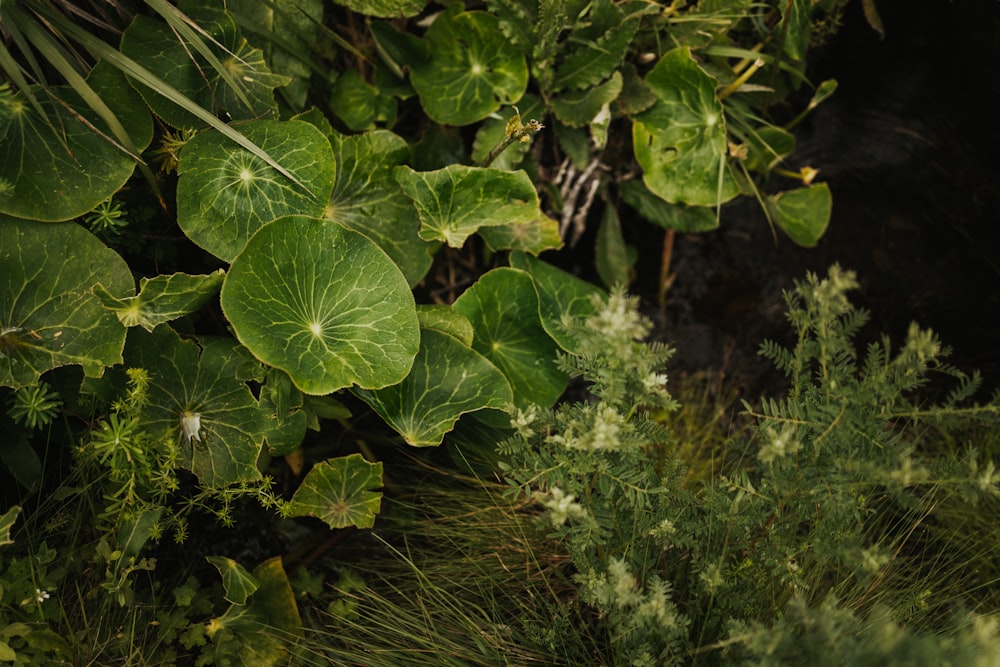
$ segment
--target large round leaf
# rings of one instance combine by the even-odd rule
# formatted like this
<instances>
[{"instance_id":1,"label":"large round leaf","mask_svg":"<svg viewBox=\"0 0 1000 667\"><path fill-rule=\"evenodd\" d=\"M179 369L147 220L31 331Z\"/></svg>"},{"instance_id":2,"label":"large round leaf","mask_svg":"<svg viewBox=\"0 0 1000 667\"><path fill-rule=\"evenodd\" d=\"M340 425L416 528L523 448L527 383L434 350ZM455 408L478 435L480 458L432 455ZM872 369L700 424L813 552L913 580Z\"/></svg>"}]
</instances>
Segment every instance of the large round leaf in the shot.
<instances>
[{"instance_id":1,"label":"large round leaf","mask_svg":"<svg viewBox=\"0 0 1000 667\"><path fill-rule=\"evenodd\" d=\"M150 375L149 401L142 411L143 425L147 430L177 440L181 449L181 464L197 476L202 485L213 488L222 488L241 481L261 479L256 466L269 421L248 387L241 371L249 355L232 340L205 345L202 350L193 342L183 340L166 324L148 333L136 327L130 331L125 353L126 366L144 368Z\"/></svg>"},{"instance_id":2,"label":"large round leaf","mask_svg":"<svg viewBox=\"0 0 1000 667\"><path fill-rule=\"evenodd\" d=\"M633 126L633 146L636 158L644 172L643 179L651 191L669 202L706 206L716 206L736 196L740 191L727 166L727 139L722 106L715 93L716 80L702 70L692 58L689 47L682 47L666 52L644 81L658 100L653 107L635 116Z\"/></svg>"},{"instance_id":3,"label":"large round leaf","mask_svg":"<svg viewBox=\"0 0 1000 667\"><path fill-rule=\"evenodd\" d=\"M332 221L290 215L265 226L253 236L231 266L221 291L221 305L238 338L263 362L286 371L296 386L306 394L325 394L356 384L365 388L379 388L400 382L408 373L419 348L419 328L414 301L406 279L389 257L373 241Z\"/></svg>"},{"instance_id":4,"label":"large round leaf","mask_svg":"<svg viewBox=\"0 0 1000 667\"><path fill-rule=\"evenodd\" d=\"M233 120L273 117L278 112L273 93L274 88L288 83L289 79L270 72L259 49L252 48L243 37L232 16L227 12L204 3L186 3L183 9L205 34L200 34L201 44L188 43L180 38L166 22L139 14L122 36L121 49L123 53L204 108ZM158 116L174 127L196 129L203 127L205 123L152 89L137 84L138 90ZM199 46L209 50L217 60L211 64L200 51Z\"/></svg>"},{"instance_id":5,"label":"large round leaf","mask_svg":"<svg viewBox=\"0 0 1000 667\"><path fill-rule=\"evenodd\" d=\"M113 297L125 298L134 294L133 278L124 260L87 231L74 223L49 224L15 219L0 214L0 385L16 388L35 384L42 373L59 366L79 364L88 376L99 377L105 368L121 362L126 330L111 311L105 309L92 290L100 282Z\"/></svg>"},{"instance_id":6,"label":"large round leaf","mask_svg":"<svg viewBox=\"0 0 1000 667\"><path fill-rule=\"evenodd\" d=\"M504 409L513 401L510 387L504 375L480 354L448 335L424 328L421 333L421 347L410 373L400 384L377 390L358 390L354 392L370 406L412 446L434 446L440 444L445 434L452 429L462 414L486 408Z\"/></svg>"},{"instance_id":7,"label":"large round leaf","mask_svg":"<svg viewBox=\"0 0 1000 667\"><path fill-rule=\"evenodd\" d=\"M533 403L547 407L552 405L566 387L567 377L556 367L557 345L544 329L539 318L539 303L532 280L526 272L510 268L499 268L486 273L456 301L453 307L472 321L475 332L473 348L488 359L505 374L513 390L515 406L525 407Z\"/></svg>"},{"instance_id":8,"label":"large round leaf","mask_svg":"<svg viewBox=\"0 0 1000 667\"><path fill-rule=\"evenodd\" d=\"M248 151L238 147L218 132L210 131L195 136L182 150L178 167L177 213L179 226L191 240L224 261L231 261L258 228L280 216L294 214L320 216L327 204L335 179L336 163L329 142L315 126L299 121L258 121L240 125L240 131L273 157L299 180L302 186L297 185Z\"/></svg>"},{"instance_id":9,"label":"large round leaf","mask_svg":"<svg viewBox=\"0 0 1000 667\"><path fill-rule=\"evenodd\" d=\"M67 220L84 214L121 188L134 171L136 162L106 137L114 135L97 116L70 87L56 87L51 92L67 105L72 112L38 89L33 91L45 115L40 115L20 92L7 98L0 97L0 212L23 218L51 221ZM152 121L145 106L119 73L110 67L97 66L88 79L88 84L117 117L138 150L144 149L152 138ZM76 114L85 119L89 126L80 120ZM94 129L98 129L107 136L99 135Z\"/></svg>"},{"instance_id":10,"label":"large round leaf","mask_svg":"<svg viewBox=\"0 0 1000 667\"><path fill-rule=\"evenodd\" d=\"M481 120L504 105L515 103L521 98L527 87L528 69L522 52L512 47L500 28L500 20L493 15L478 11L462 12L462 3L456 3L435 19L425 36L431 52L429 60L415 65L411 72L411 81L428 116L436 122L451 125L465 125Z\"/></svg>"}]
</instances>

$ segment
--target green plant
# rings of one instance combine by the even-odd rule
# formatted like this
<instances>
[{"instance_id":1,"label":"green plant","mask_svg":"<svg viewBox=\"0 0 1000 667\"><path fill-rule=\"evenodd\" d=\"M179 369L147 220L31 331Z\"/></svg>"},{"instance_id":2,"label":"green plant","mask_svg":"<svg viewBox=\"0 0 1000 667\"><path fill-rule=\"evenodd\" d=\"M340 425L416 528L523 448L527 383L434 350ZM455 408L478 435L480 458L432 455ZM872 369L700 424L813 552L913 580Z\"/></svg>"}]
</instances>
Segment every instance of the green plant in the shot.
<instances>
[{"instance_id":1,"label":"green plant","mask_svg":"<svg viewBox=\"0 0 1000 667\"><path fill-rule=\"evenodd\" d=\"M748 411L755 419L753 438L743 446L756 451L757 466L707 480L702 489L682 486L683 464L670 435L643 412L672 405L658 370L668 351L640 343L648 329L622 292L615 292L591 318L566 326L578 342L577 353L561 355L561 367L588 380L594 400L562 405L552 413L532 408L519 411L512 423L518 434L501 445L503 473L521 493L537 499L554 533L574 564L581 599L595 608L607 625L616 664L673 664L695 659L741 661L755 656L765 664L778 664L783 650L842 660L906 660L919 645L946 652L956 636L976 636L976 651L998 650L992 621L961 616L981 605L986 612L996 610L996 580L969 574L954 578L988 551L990 529L972 546L960 530L938 530L925 538L920 527L934 522L939 504L994 502L1000 492L995 467L972 450L941 447L941 433L984 434L996 422L999 404L964 405L979 383L941 362L945 351L932 334L913 326L902 349L892 356L888 341L871 344L859 362L853 339L867 316L850 305L845 293L856 285L853 275L834 266L826 280L810 276L786 297L798 342L788 351L770 342L761 349L792 379L788 397ZM954 376L959 384L942 403L929 404L914 393L927 384L929 372ZM836 639L867 623L879 629L843 647Z\"/></svg>"}]
</instances>

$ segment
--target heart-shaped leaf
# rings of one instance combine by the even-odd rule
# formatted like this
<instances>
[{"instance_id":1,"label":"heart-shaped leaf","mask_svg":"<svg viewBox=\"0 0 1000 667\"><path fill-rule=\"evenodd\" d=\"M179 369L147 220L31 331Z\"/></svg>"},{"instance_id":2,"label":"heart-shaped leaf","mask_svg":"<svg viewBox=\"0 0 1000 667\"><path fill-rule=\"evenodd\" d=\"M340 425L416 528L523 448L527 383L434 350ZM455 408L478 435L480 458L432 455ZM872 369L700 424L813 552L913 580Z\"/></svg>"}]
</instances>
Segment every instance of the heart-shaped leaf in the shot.
<instances>
[{"instance_id":1,"label":"heart-shaped leaf","mask_svg":"<svg viewBox=\"0 0 1000 667\"><path fill-rule=\"evenodd\" d=\"M412 446L435 446L440 444L445 434L452 429L462 414L486 408L502 409L510 405L513 399L510 387L504 375L480 354L464 345L451 336L431 330L422 330L421 347L410 373L400 384L378 390L354 390L355 394L370 406Z\"/></svg>"},{"instance_id":2,"label":"heart-shaped leaf","mask_svg":"<svg viewBox=\"0 0 1000 667\"><path fill-rule=\"evenodd\" d=\"M530 275L537 293L541 323L547 333L562 349L572 353L577 352L577 345L574 337L567 335L562 324L564 319L579 320L596 314L595 297L605 298L605 294L600 288L541 260L521 252L513 252L509 260L512 267L525 271Z\"/></svg>"},{"instance_id":3,"label":"heart-shaped leaf","mask_svg":"<svg viewBox=\"0 0 1000 667\"><path fill-rule=\"evenodd\" d=\"M832 196L827 183L819 183L770 196L764 201L776 224L797 244L804 247L814 247L825 232L829 222L832 209Z\"/></svg>"},{"instance_id":4,"label":"heart-shaped leaf","mask_svg":"<svg viewBox=\"0 0 1000 667\"><path fill-rule=\"evenodd\" d=\"M359 453L327 460L314 465L286 507L287 516L312 516L322 519L333 529L346 527L371 528L380 509L382 478L382 463L369 463Z\"/></svg>"},{"instance_id":5,"label":"heart-shaped leaf","mask_svg":"<svg viewBox=\"0 0 1000 667\"><path fill-rule=\"evenodd\" d=\"M179 441L182 466L192 471L205 487L220 488L243 481L261 479L256 464L269 422L243 377L246 354L234 341L219 341L200 349L194 342L184 341L168 326L159 326L151 334L139 329L130 330L125 353L125 365L147 369L150 376L149 400L142 412L143 427L148 431Z\"/></svg>"},{"instance_id":6,"label":"heart-shaped leaf","mask_svg":"<svg viewBox=\"0 0 1000 667\"><path fill-rule=\"evenodd\" d=\"M207 556L206 560L218 570L222 579L223 587L225 591L224 598L231 603L237 605L245 605L248 599L260 586L251 574L242 566L234 560L223 556Z\"/></svg>"},{"instance_id":7,"label":"heart-shaped leaf","mask_svg":"<svg viewBox=\"0 0 1000 667\"><path fill-rule=\"evenodd\" d=\"M220 269L208 275L192 275L181 273L158 275L151 279L145 278L140 279L139 294L133 297L116 298L101 285L95 286L95 293L106 308L113 310L125 327L140 326L150 332L159 324L173 320L196 311L219 291L224 277L224 271Z\"/></svg>"},{"instance_id":8,"label":"heart-shaped leaf","mask_svg":"<svg viewBox=\"0 0 1000 667\"><path fill-rule=\"evenodd\" d=\"M0 188L0 212L22 218L50 221L66 220L85 214L121 188L135 170L135 160L106 138L114 135L72 88L55 86L50 92L73 112L37 89L34 93L46 117L41 116L21 93L0 97ZM152 121L145 106L119 73L110 67L97 66L86 81L117 117L139 151L144 149L152 138ZM90 126L81 121L75 114L80 115ZM106 133L102 137L94 128Z\"/></svg>"},{"instance_id":9,"label":"heart-shaped leaf","mask_svg":"<svg viewBox=\"0 0 1000 667\"><path fill-rule=\"evenodd\" d=\"M325 216L367 236L377 243L398 264L411 286L420 281L431 266L434 252L440 247L438 243L425 241L418 236L420 221L412 201L400 188L393 174L393 169L409 160L409 147L403 139L389 131L377 130L354 136L345 136L335 132L329 135L338 167L336 179Z\"/></svg>"},{"instance_id":10,"label":"heart-shaped leaf","mask_svg":"<svg viewBox=\"0 0 1000 667\"><path fill-rule=\"evenodd\" d=\"M222 67L221 71L208 62L195 45L186 42L176 34L166 22L139 13L123 34L120 48L123 53L201 106L228 119L241 120L274 117L277 111L273 89L289 82L289 78L274 74L268 69L261 51L251 47L243 37L232 16L226 11L200 3L186 3L184 7L188 17L204 31L202 42L215 56ZM200 129L205 123L152 89L133 82L151 109L167 123L177 128Z\"/></svg>"},{"instance_id":11,"label":"heart-shaped leaf","mask_svg":"<svg viewBox=\"0 0 1000 667\"><path fill-rule=\"evenodd\" d=\"M87 376L99 377L105 368L121 362L126 331L113 313L105 309L92 290L100 282L115 298L125 298L134 294L133 278L125 261L82 227L73 223L49 224L10 218L0 214L0 385L16 388L36 384L41 374L53 368L68 365L81 365Z\"/></svg>"},{"instance_id":12,"label":"heart-shaped leaf","mask_svg":"<svg viewBox=\"0 0 1000 667\"><path fill-rule=\"evenodd\" d=\"M533 403L547 407L552 405L566 387L567 377L555 365L557 346L542 326L539 316L539 304L534 285L529 275L522 271L509 268L499 268L486 273L471 287L457 299L453 307L472 321L475 332L473 348L489 360L504 373L510 383L516 405L521 408Z\"/></svg>"},{"instance_id":13,"label":"heart-shaped leaf","mask_svg":"<svg viewBox=\"0 0 1000 667\"><path fill-rule=\"evenodd\" d=\"M532 224L544 217L540 209L537 193L531 180L524 171L510 172L498 169L471 167L456 164L435 171L419 172L405 166L394 169L395 177L402 189L413 202L421 221L420 237L429 241L443 241L454 247L461 247L469 236L481 227L515 224Z\"/></svg>"},{"instance_id":14,"label":"heart-shaped leaf","mask_svg":"<svg viewBox=\"0 0 1000 667\"><path fill-rule=\"evenodd\" d=\"M716 206L736 196L740 190L728 168L726 130L722 106L715 93L717 81L701 69L691 56L689 47L681 47L667 52L645 78L645 82L657 99L657 104L633 118L633 146L636 158L644 172L643 180L652 192L669 202L705 206Z\"/></svg>"},{"instance_id":15,"label":"heart-shaped leaf","mask_svg":"<svg viewBox=\"0 0 1000 667\"><path fill-rule=\"evenodd\" d=\"M504 105L515 103L521 98L527 88L528 70L522 51L512 48L500 28L500 21L494 15L479 11L463 12L461 2L452 5L435 19L425 36L431 50L428 61L412 66L411 81L428 116L436 122L448 125L465 125L481 120Z\"/></svg>"},{"instance_id":16,"label":"heart-shaped leaf","mask_svg":"<svg viewBox=\"0 0 1000 667\"><path fill-rule=\"evenodd\" d=\"M414 300L406 279L395 264L373 241L332 221L290 215L264 226L253 236L231 266L221 290L221 306L240 341L263 362L286 371L296 386L306 394L325 394L356 384L365 388L379 388L398 383L407 375L419 348L419 329Z\"/></svg>"},{"instance_id":17,"label":"heart-shaped leaf","mask_svg":"<svg viewBox=\"0 0 1000 667\"><path fill-rule=\"evenodd\" d=\"M190 239L220 259L230 262L260 227L280 216L294 214L320 216L327 205L336 173L336 163L329 142L318 129L309 123L292 121L256 121L240 125L240 131L279 162L303 184L304 190L251 153L234 145L220 133L213 131L200 133L187 143L181 153L178 167L177 206L178 224Z\"/></svg>"}]
</instances>

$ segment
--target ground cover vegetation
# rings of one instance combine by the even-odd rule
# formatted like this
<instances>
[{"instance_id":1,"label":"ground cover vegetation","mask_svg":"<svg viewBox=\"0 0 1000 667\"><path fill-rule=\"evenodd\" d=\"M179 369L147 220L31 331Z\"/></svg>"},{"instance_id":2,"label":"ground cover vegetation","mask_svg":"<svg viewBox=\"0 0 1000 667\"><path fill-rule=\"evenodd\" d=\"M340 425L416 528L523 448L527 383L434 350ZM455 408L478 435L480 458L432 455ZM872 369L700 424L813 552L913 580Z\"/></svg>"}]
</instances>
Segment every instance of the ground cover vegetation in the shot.
<instances>
[{"instance_id":1,"label":"ground cover vegetation","mask_svg":"<svg viewBox=\"0 0 1000 667\"><path fill-rule=\"evenodd\" d=\"M794 164L795 126L837 87L805 76L809 50L836 31L845 0L646 2L519 0L431 4L419 0L114 2L4 0L0 2L0 491L0 662L19 664L463 664L942 664L994 664L997 659L997 419L1000 397L983 398L978 377L951 367L935 334L914 325L901 343L856 339L867 315L849 301L858 278L845 268L803 277L785 296L794 345L763 342L760 352L788 377L788 395L746 402L738 430L719 427L728 405L696 406L697 391L668 392L664 364L675 351L648 341L652 326L627 292L639 250L627 244L622 222L663 229L658 296L670 288L673 234L724 228L726 202L754 199L769 224L759 231L812 247L828 227L833 196L812 165ZM544 258L566 245L589 267L586 280ZM865 1L870 29L881 30L876 3Z\"/></svg>"}]
</instances>

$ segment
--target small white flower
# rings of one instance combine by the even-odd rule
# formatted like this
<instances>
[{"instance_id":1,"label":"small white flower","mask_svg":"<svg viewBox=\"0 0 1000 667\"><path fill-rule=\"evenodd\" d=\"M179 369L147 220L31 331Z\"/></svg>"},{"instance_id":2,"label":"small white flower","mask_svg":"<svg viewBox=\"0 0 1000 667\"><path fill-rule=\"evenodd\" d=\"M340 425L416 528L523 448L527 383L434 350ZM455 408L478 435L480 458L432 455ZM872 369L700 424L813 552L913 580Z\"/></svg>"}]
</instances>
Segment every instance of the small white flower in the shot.
<instances>
[{"instance_id":1,"label":"small white flower","mask_svg":"<svg viewBox=\"0 0 1000 667\"><path fill-rule=\"evenodd\" d=\"M582 518L586 516L586 512L582 506L575 501L575 495L571 494L567 494L561 489L557 487L553 487L550 491L550 498L542 503L551 511L549 518L555 527L562 526L567 520Z\"/></svg>"},{"instance_id":2,"label":"small white flower","mask_svg":"<svg viewBox=\"0 0 1000 667\"><path fill-rule=\"evenodd\" d=\"M189 446L192 440L201 442L200 431L200 421L201 417L200 413L185 412L181 414L180 423L181 436L184 437Z\"/></svg>"},{"instance_id":3,"label":"small white flower","mask_svg":"<svg viewBox=\"0 0 1000 667\"><path fill-rule=\"evenodd\" d=\"M35 595L36 603L41 604L45 600L50 599L50 594L48 591L36 588L36 593Z\"/></svg>"}]
</instances>

